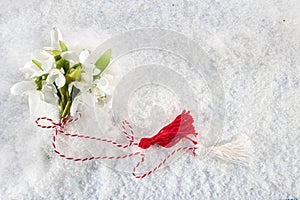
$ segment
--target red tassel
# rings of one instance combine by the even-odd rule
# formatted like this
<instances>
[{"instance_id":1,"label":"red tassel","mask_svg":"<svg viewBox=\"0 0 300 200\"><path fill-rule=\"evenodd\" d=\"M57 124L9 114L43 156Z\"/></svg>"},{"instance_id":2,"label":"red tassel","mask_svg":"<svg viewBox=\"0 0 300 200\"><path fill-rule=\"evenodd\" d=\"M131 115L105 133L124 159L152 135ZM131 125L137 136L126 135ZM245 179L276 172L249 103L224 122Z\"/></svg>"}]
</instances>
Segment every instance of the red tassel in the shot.
<instances>
[{"instance_id":1,"label":"red tassel","mask_svg":"<svg viewBox=\"0 0 300 200\"><path fill-rule=\"evenodd\" d=\"M190 115L190 111L187 111L183 110L183 112L174 119L171 123L164 127L154 136L150 138L143 138L140 140L139 147L146 149L155 144L167 148L171 147L178 143L182 138L185 138L191 141L195 144L197 144L197 142L186 136L190 134L197 136L197 134L193 125L194 120L192 116Z\"/></svg>"}]
</instances>

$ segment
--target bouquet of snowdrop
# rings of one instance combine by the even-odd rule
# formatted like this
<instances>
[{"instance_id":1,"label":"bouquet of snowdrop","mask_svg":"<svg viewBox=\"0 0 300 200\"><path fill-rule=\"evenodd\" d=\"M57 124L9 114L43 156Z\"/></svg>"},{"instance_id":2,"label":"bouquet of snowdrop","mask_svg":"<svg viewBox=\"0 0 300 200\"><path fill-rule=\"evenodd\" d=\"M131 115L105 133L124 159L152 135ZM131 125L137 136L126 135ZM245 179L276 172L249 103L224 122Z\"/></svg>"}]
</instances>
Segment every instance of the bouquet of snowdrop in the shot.
<instances>
[{"instance_id":1,"label":"bouquet of snowdrop","mask_svg":"<svg viewBox=\"0 0 300 200\"><path fill-rule=\"evenodd\" d=\"M17 95L28 95L34 92L39 96L42 101L59 106L60 117L63 117L69 114L74 115L79 104L84 104L91 105L97 102L103 104L108 102L111 98L111 92L110 83L113 77L110 75L104 75L104 72L110 61L112 53L111 48L104 52L95 63L86 63L85 61L90 54L90 50L83 50L78 54L73 51L63 42L61 33L57 28L53 28L51 32L51 47L45 47L41 50L36 50L33 54L33 59L20 69L25 73L26 80L15 84L11 89L11 93Z\"/></svg>"}]
</instances>

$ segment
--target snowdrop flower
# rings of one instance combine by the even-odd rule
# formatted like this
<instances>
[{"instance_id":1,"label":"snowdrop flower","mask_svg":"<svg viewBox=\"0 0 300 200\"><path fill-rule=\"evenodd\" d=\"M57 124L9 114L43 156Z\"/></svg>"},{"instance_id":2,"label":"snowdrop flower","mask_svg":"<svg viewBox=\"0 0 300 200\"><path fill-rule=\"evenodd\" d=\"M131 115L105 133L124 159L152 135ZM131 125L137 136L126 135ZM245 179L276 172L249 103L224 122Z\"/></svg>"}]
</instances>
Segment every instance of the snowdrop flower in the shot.
<instances>
[{"instance_id":1,"label":"snowdrop flower","mask_svg":"<svg viewBox=\"0 0 300 200\"><path fill-rule=\"evenodd\" d=\"M92 88L92 93L95 96L99 98L101 98L106 95L112 95L112 85L111 85L113 80L113 76L109 74L105 74L99 79L97 79L94 81L91 90Z\"/></svg>"},{"instance_id":2,"label":"snowdrop flower","mask_svg":"<svg viewBox=\"0 0 300 200\"><path fill-rule=\"evenodd\" d=\"M78 62L83 63L84 63L86 59L87 59L90 54L88 50L85 50L81 51L81 52L79 56L78 55L76 52L72 51L66 51L61 53L61 57L73 64L80 63Z\"/></svg>"},{"instance_id":3,"label":"snowdrop flower","mask_svg":"<svg viewBox=\"0 0 300 200\"><path fill-rule=\"evenodd\" d=\"M96 69L94 65L90 64L84 64L87 58L90 54L88 50L83 50L78 57L77 54L73 52L67 52L69 53L64 55L64 59L68 60L70 62L74 62L74 60L78 60L81 64L81 68L80 79L78 80L73 81L75 82L70 83L68 89L69 93L71 93L72 89L73 85L74 86L78 89L83 92L85 92L89 90L91 85L93 81L93 76L98 74L100 73L100 70Z\"/></svg>"},{"instance_id":4,"label":"snowdrop flower","mask_svg":"<svg viewBox=\"0 0 300 200\"><path fill-rule=\"evenodd\" d=\"M74 100L71 106L71 115L75 114L76 110L78 106L83 104L83 99L90 102L94 102L87 104L93 106L97 103L102 106L107 103L110 102L113 88L112 86L113 76L107 73L102 74L100 75L101 71L93 64L85 63L86 60L90 53L86 50L83 50L78 57L79 60L82 65L82 71L80 80L74 82L69 85L69 93L74 85L80 91L78 95ZM71 55L73 56L67 56L74 58L76 54ZM89 100L86 100L88 96Z\"/></svg>"},{"instance_id":5,"label":"snowdrop flower","mask_svg":"<svg viewBox=\"0 0 300 200\"><path fill-rule=\"evenodd\" d=\"M61 44L60 44L63 39L62 40L62 35L60 30L58 29L59 28L53 27L50 34L51 40L51 46L49 47L44 47L45 50L50 50L48 51L55 50L61 50Z\"/></svg>"},{"instance_id":6,"label":"snowdrop flower","mask_svg":"<svg viewBox=\"0 0 300 200\"><path fill-rule=\"evenodd\" d=\"M56 103L58 98L56 94L57 92L55 87L53 84L54 82L59 89L64 86L66 81L62 71L56 69L54 55L49 52L49 50L60 49L59 41L62 39L60 31L55 27L51 32L51 47L47 47L42 50L35 50L32 56L32 61L25 64L20 70L25 73L25 78L29 81L23 81L15 84L11 89L11 93L15 95L29 95L36 92L40 95L41 99L48 103L52 103L52 104ZM36 91L36 89L40 90L40 92Z\"/></svg>"},{"instance_id":7,"label":"snowdrop flower","mask_svg":"<svg viewBox=\"0 0 300 200\"><path fill-rule=\"evenodd\" d=\"M77 110L80 105L85 106L89 106L93 107L95 106L95 102L93 97L91 93L85 92L82 93L76 97L72 103L70 110L70 115L73 116L75 115Z\"/></svg>"},{"instance_id":8,"label":"snowdrop flower","mask_svg":"<svg viewBox=\"0 0 300 200\"><path fill-rule=\"evenodd\" d=\"M110 90L111 87L109 82L107 78L101 77L101 78L91 82L92 83L88 85L84 83L78 82L74 82L73 86L80 90L80 93L75 97L71 106L70 112L71 116L74 116L79 105L90 106L94 107L97 102L98 104L99 105L104 106L104 104L112 98L110 98L112 91L113 90Z\"/></svg>"},{"instance_id":9,"label":"snowdrop flower","mask_svg":"<svg viewBox=\"0 0 300 200\"><path fill-rule=\"evenodd\" d=\"M33 58L32 62L27 62L23 68L21 68L21 71L25 73L25 78L33 80L37 77L42 76L48 74L46 83L51 84L55 82L55 83L59 89L60 88L64 86L66 81L62 71L57 70L55 64L55 59L53 55L47 51L52 50L60 50L60 42L62 39L61 33L58 28L53 28L51 32L51 47L49 47L43 48L46 50L36 50L33 54L32 56ZM29 86L27 89L30 90L32 89L32 84L26 83L25 82L23 86L22 83L17 85L17 86L21 86L20 90L27 90L23 87Z\"/></svg>"},{"instance_id":10,"label":"snowdrop flower","mask_svg":"<svg viewBox=\"0 0 300 200\"><path fill-rule=\"evenodd\" d=\"M59 99L57 95L57 91L56 87L52 84L46 84L48 85L44 85L43 89L42 87L41 95L41 99L47 103L53 104L57 104L58 100Z\"/></svg>"},{"instance_id":11,"label":"snowdrop flower","mask_svg":"<svg viewBox=\"0 0 300 200\"><path fill-rule=\"evenodd\" d=\"M80 62L78 55L74 52L72 51L66 51L61 53L61 57L65 59L66 60L68 60L71 64L75 64L79 62Z\"/></svg>"},{"instance_id":12,"label":"snowdrop flower","mask_svg":"<svg viewBox=\"0 0 300 200\"><path fill-rule=\"evenodd\" d=\"M37 50L32 54L33 60L25 64L26 65L22 68L20 70L25 73L25 77L28 79L32 79L32 78L46 74L52 69L55 61L53 55L44 50Z\"/></svg>"},{"instance_id":13,"label":"snowdrop flower","mask_svg":"<svg viewBox=\"0 0 300 200\"><path fill-rule=\"evenodd\" d=\"M91 78L96 75L100 74L101 71L92 64L90 63L85 63L90 54L91 53L87 50L84 50L80 52L79 57L75 52L71 51L66 51L61 53L61 57L73 64L81 63L83 68L83 73L87 73L85 74L90 78Z\"/></svg>"},{"instance_id":14,"label":"snowdrop flower","mask_svg":"<svg viewBox=\"0 0 300 200\"><path fill-rule=\"evenodd\" d=\"M51 33L51 47L53 47L55 49L60 49L60 45L59 41L62 41L62 35L59 29L55 27L53 27Z\"/></svg>"},{"instance_id":15,"label":"snowdrop flower","mask_svg":"<svg viewBox=\"0 0 300 200\"><path fill-rule=\"evenodd\" d=\"M55 83L58 88L60 88L64 86L66 81L65 76L64 76L62 71L64 70L52 69L49 73L48 78L47 76L46 82L49 84Z\"/></svg>"},{"instance_id":16,"label":"snowdrop flower","mask_svg":"<svg viewBox=\"0 0 300 200\"><path fill-rule=\"evenodd\" d=\"M61 33L57 28L53 28L51 32L51 46L34 52L32 62L26 63L24 67L21 69L25 74L26 81L23 81L14 85L11 89L11 93L17 95L25 95L32 96L31 105L38 104L37 99L49 103L56 105L59 107L61 118L69 114L74 115L80 105L87 106L95 106L96 103L103 104L111 99L112 91L112 82L114 77L108 73L101 73L105 70L109 63L111 58L112 51L110 48L102 54L95 63L87 63L86 61L90 54L89 50L83 50L78 55L75 51L69 50L68 46L63 42Z\"/></svg>"},{"instance_id":17,"label":"snowdrop flower","mask_svg":"<svg viewBox=\"0 0 300 200\"><path fill-rule=\"evenodd\" d=\"M25 78L29 80L27 81L23 81L15 84L11 89L11 93L15 95L27 95L29 90L30 91L35 90L37 87L35 82L35 78L37 77L41 77L42 78L38 78L42 84L42 80L39 79L46 79L46 76L42 76L50 72L53 67L54 61L54 59L52 55L47 52L43 50L38 50L34 52L34 55L35 59L31 62L26 63L24 67L19 70L23 71L25 74Z\"/></svg>"},{"instance_id":18,"label":"snowdrop flower","mask_svg":"<svg viewBox=\"0 0 300 200\"><path fill-rule=\"evenodd\" d=\"M55 59L53 53L56 50L61 51L61 45L67 46L62 42L62 35L59 29L55 27L51 30L51 46L49 47L45 47L44 50L36 50L32 56L34 60L33 59L34 64L31 62L26 64L22 71L33 71L32 77L39 76L46 74L50 72L50 70L55 68ZM52 54L48 53L52 51ZM40 70L37 70L37 66L38 68Z\"/></svg>"},{"instance_id":19,"label":"snowdrop flower","mask_svg":"<svg viewBox=\"0 0 300 200\"><path fill-rule=\"evenodd\" d=\"M32 63L26 63L24 67L20 69L25 73L25 78L30 80L28 81L23 81L16 84L11 88L11 93L17 95L25 95L30 91L36 89L36 85L35 80L39 79L40 83L40 86L38 86L38 89L42 89L43 85L46 84L50 84L55 83L58 88L60 88L64 86L66 81L62 71L56 69L54 65L55 61L53 55L52 55L47 52L43 50L39 50L34 53L35 57L35 61L34 59ZM43 81L43 79L45 80L47 81Z\"/></svg>"},{"instance_id":20,"label":"snowdrop flower","mask_svg":"<svg viewBox=\"0 0 300 200\"><path fill-rule=\"evenodd\" d=\"M17 83L11 87L11 94L15 95L28 96L33 95L37 95L39 96L41 100L45 101L47 103L53 104L57 104L58 96L56 95L57 93L57 91L54 85L53 84L47 85L49 84L44 84L44 85L41 90L42 91L38 91L37 92L35 83L32 81L24 81Z\"/></svg>"}]
</instances>

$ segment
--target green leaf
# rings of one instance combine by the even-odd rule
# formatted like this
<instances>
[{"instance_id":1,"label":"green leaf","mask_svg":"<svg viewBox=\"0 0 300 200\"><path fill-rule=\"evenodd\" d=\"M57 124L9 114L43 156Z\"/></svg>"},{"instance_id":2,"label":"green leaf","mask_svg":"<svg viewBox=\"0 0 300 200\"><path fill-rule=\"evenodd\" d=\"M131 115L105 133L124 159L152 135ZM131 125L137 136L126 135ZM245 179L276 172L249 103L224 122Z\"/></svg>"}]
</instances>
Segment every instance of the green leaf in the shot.
<instances>
[{"instance_id":1,"label":"green leaf","mask_svg":"<svg viewBox=\"0 0 300 200\"><path fill-rule=\"evenodd\" d=\"M42 69L42 65L39 61L35 60L32 60L32 61L39 69L44 70Z\"/></svg>"},{"instance_id":2,"label":"green leaf","mask_svg":"<svg viewBox=\"0 0 300 200\"><path fill-rule=\"evenodd\" d=\"M64 52L68 50L67 46L66 45L63 41L59 40L59 42L62 52Z\"/></svg>"},{"instance_id":3,"label":"green leaf","mask_svg":"<svg viewBox=\"0 0 300 200\"><path fill-rule=\"evenodd\" d=\"M59 69L63 68L65 72L66 73L67 73L70 67L70 62L62 58L56 63L56 68Z\"/></svg>"},{"instance_id":4,"label":"green leaf","mask_svg":"<svg viewBox=\"0 0 300 200\"><path fill-rule=\"evenodd\" d=\"M96 61L95 66L101 71L100 74L105 70L109 63L111 58L112 53L112 49L109 49L103 53L101 57L100 55L100 58Z\"/></svg>"},{"instance_id":5,"label":"green leaf","mask_svg":"<svg viewBox=\"0 0 300 200\"><path fill-rule=\"evenodd\" d=\"M40 76L35 79L36 88L37 90L41 90L42 88L42 77Z\"/></svg>"}]
</instances>

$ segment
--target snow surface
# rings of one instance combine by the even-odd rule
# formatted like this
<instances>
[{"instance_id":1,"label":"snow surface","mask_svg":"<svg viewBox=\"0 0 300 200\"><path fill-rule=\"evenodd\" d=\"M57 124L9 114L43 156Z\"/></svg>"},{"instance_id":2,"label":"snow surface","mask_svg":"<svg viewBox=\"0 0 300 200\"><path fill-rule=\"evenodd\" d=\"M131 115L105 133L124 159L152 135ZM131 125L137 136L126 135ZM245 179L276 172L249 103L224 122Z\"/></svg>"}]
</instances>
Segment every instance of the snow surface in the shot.
<instances>
[{"instance_id":1,"label":"snow surface","mask_svg":"<svg viewBox=\"0 0 300 200\"><path fill-rule=\"evenodd\" d=\"M300 198L300 137L300 67L300 2L296 0L288 1L272 0L256 1L237 0L223 1L140 1L119 0L113 1L82 1L78 0L68 1L15 1L1 0L1 38L0 53L2 60L0 71L1 104L0 173L0 199L275 199ZM199 160L187 155L183 156L175 163L142 180L136 179L128 172L121 172L104 166L101 162L79 163L68 162L50 153L50 132L46 132L35 127L34 120L29 113L27 99L10 95L9 89L14 83L22 80L24 75L18 70L28 59L31 51L49 43L49 29L54 25L60 27L68 42L79 45L83 42L88 47L93 47L109 37L127 30L144 27L159 27L177 31L200 43L213 60L219 63L218 67L224 86L226 101L226 116L222 140L228 140L243 133L250 137L256 152L252 164L248 168L209 158ZM87 39L85 37L100 39L98 41Z\"/></svg>"}]
</instances>

